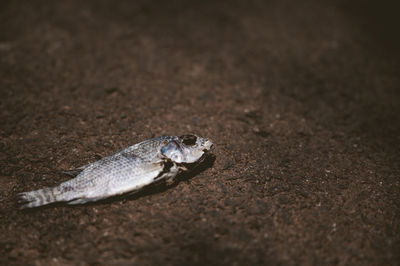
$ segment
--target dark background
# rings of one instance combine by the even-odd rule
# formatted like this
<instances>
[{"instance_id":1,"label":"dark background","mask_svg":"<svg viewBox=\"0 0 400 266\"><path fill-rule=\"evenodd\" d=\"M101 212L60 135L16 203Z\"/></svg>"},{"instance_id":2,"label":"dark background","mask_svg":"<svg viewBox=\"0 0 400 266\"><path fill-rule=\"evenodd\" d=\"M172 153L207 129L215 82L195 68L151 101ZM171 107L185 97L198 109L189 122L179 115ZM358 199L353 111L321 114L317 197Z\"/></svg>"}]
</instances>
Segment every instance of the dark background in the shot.
<instances>
[{"instance_id":1,"label":"dark background","mask_svg":"<svg viewBox=\"0 0 400 266\"><path fill-rule=\"evenodd\" d=\"M188 265L205 263L235 265L253 264L290 265L398 265L400 252L399 115L400 107L398 6L391 2L363 1L1 1L0 8L0 237L0 264L111 264L115 265L146 264ZM138 196L75 207L57 205L20 212L15 198L17 193L58 184L67 178L58 171L80 166L139 141L164 134L177 135L192 132L211 138L216 144L214 163L210 162L198 173L185 177L172 188L151 188Z\"/></svg>"}]
</instances>

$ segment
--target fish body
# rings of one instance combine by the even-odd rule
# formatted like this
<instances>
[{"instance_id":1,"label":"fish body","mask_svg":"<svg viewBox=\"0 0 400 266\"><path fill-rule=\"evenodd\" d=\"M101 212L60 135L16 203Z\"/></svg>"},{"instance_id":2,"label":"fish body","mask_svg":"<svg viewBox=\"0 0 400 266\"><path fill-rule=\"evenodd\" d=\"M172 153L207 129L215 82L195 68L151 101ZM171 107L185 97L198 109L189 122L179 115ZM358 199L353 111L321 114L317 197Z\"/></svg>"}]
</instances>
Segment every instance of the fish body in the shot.
<instances>
[{"instance_id":1,"label":"fish body","mask_svg":"<svg viewBox=\"0 0 400 266\"><path fill-rule=\"evenodd\" d=\"M187 170L186 165L196 163L203 157L204 153L210 150L213 144L210 140L194 135L185 135L181 136L164 136L147 140L125 148L111 155L92 163L78 168L69 172L70 173L77 174L76 177L66 181L55 187L50 187L28 192L19 193L21 199L25 204L20 208L29 208L36 207L56 202L66 202L69 204L83 204L87 202L95 201L130 192L135 192L150 184L163 179L168 183L172 183L175 177L179 172Z\"/></svg>"}]
</instances>

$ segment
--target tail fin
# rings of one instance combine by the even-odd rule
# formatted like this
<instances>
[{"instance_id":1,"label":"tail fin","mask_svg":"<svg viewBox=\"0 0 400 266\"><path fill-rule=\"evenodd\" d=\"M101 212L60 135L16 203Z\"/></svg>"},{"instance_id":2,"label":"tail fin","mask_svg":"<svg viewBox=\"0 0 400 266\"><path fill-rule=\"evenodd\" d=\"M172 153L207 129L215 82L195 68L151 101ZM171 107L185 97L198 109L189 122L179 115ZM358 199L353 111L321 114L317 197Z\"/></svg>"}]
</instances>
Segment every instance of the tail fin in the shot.
<instances>
[{"instance_id":1,"label":"tail fin","mask_svg":"<svg viewBox=\"0 0 400 266\"><path fill-rule=\"evenodd\" d=\"M60 194L57 187L52 187L54 188L45 188L33 191L20 193L19 196L21 200L19 201L22 203L26 203L20 207L22 208L20 209L31 208L32 208L49 204L60 200L59 198Z\"/></svg>"}]
</instances>

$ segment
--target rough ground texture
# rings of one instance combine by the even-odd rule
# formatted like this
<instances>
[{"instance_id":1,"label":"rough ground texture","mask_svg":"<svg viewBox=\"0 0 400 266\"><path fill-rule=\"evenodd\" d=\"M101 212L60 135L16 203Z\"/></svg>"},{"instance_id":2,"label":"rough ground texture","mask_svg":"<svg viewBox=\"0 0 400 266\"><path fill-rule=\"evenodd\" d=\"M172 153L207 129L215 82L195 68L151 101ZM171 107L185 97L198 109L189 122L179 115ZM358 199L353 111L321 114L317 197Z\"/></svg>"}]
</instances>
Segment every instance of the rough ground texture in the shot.
<instances>
[{"instance_id":1,"label":"rough ground texture","mask_svg":"<svg viewBox=\"0 0 400 266\"><path fill-rule=\"evenodd\" d=\"M380 7L364 1L256 1L34 1L1 1L0 10L0 264L47 264L177 265L215 264L240 265L266 264L271 265L398 265L400 258L400 197L399 124L400 102L399 59L396 20L393 6ZM60 171L80 166L152 136L182 134L192 132L211 138L216 144L215 161L210 160L194 174L182 177L180 182L169 188L155 187L135 196L75 207L60 205L25 211L19 210L15 197L20 192L58 184L67 179Z\"/></svg>"}]
</instances>

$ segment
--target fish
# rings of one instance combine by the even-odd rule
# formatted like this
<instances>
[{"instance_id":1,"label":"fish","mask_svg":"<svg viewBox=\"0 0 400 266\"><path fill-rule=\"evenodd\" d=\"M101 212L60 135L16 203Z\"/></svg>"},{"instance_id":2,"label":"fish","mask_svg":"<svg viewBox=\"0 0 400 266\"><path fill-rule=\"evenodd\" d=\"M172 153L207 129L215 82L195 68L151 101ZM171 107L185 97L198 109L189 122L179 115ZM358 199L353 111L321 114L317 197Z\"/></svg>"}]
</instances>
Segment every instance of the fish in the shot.
<instances>
[{"instance_id":1,"label":"fish","mask_svg":"<svg viewBox=\"0 0 400 266\"><path fill-rule=\"evenodd\" d=\"M143 188L153 183L164 180L167 185L174 183L178 173L190 170L192 166L197 164L202 161L212 148L213 144L211 140L192 134L177 136L163 136L146 140L123 149L111 155L94 162L63 173L76 176L54 187L47 187L32 191L27 192L23 192L18 195L22 205L20 209L33 208L57 202L64 202L70 205L83 204L100 200L128 193L135 193L139 191Z\"/></svg>"}]
</instances>

